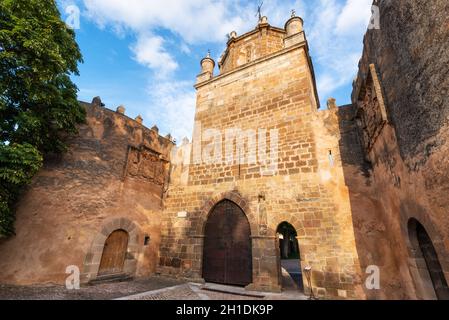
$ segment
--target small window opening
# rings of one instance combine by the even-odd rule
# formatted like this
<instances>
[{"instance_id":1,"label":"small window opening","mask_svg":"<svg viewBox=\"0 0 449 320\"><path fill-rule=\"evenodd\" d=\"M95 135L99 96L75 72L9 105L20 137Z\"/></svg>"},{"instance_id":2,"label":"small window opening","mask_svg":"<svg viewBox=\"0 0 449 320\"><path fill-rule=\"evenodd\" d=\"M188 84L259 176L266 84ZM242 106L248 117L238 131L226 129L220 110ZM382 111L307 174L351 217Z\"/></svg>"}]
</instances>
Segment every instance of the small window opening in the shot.
<instances>
[{"instance_id":1,"label":"small window opening","mask_svg":"<svg viewBox=\"0 0 449 320\"><path fill-rule=\"evenodd\" d=\"M144 244L145 246L149 245L150 241L150 236L148 235L145 236Z\"/></svg>"},{"instance_id":2,"label":"small window opening","mask_svg":"<svg viewBox=\"0 0 449 320\"><path fill-rule=\"evenodd\" d=\"M329 162L331 167L335 166L334 165L334 158L332 152L332 150L329 150Z\"/></svg>"}]
</instances>

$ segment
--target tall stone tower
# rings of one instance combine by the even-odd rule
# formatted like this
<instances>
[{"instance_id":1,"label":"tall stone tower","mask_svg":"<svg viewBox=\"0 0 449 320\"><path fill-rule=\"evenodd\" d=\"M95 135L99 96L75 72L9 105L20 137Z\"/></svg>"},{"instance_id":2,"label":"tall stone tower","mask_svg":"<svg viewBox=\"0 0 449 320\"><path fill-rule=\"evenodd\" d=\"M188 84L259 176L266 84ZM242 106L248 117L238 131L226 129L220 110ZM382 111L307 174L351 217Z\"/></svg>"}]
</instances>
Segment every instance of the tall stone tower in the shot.
<instances>
[{"instance_id":1,"label":"tall stone tower","mask_svg":"<svg viewBox=\"0 0 449 320\"><path fill-rule=\"evenodd\" d=\"M283 29L271 26L266 16L262 18L255 29L240 36L232 32L223 55L218 63L219 75L214 74L215 62L209 55L201 61L201 71L196 81L197 102L193 140L192 144L185 143L177 152L177 156L190 161L175 161L170 188L166 195L159 272L195 280L245 286L250 289L280 292L282 288L280 243L299 242L300 260L297 268L311 267L313 291L320 296L360 297L360 273L354 239L350 208L339 159L338 136L325 128L323 118L331 116L320 111L313 67L301 17L292 15ZM286 236L279 233L279 226L286 222L296 230ZM310 290L304 274L305 291Z\"/></svg>"}]
</instances>

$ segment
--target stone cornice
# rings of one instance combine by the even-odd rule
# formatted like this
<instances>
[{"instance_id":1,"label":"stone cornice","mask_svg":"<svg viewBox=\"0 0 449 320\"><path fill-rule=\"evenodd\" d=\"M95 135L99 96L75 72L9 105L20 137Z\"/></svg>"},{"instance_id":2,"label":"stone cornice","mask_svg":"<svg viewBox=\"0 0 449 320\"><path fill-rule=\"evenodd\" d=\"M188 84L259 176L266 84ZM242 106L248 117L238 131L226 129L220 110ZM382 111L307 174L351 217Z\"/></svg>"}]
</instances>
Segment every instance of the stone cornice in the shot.
<instances>
[{"instance_id":1,"label":"stone cornice","mask_svg":"<svg viewBox=\"0 0 449 320\"><path fill-rule=\"evenodd\" d=\"M195 89L198 89L209 84L219 80L226 77L230 75L241 71L251 67L257 64L265 62L275 58L284 54L301 48L305 48L308 54L308 49L307 40L302 42L288 48L284 49L263 57L241 66L222 74L216 76L211 79L195 85Z\"/></svg>"},{"instance_id":2,"label":"stone cornice","mask_svg":"<svg viewBox=\"0 0 449 320\"><path fill-rule=\"evenodd\" d=\"M317 106L318 110L320 108L320 104L317 89L315 74L314 69L311 58L309 53L309 49L307 40L304 35L304 41L296 44L289 47L263 57L241 66L222 74L216 76L206 81L197 84L193 86L197 90L216 81L218 81L230 75L252 67L257 64L265 62L295 50L302 48L304 48L306 53L307 61L310 72L311 72L312 80L314 88L313 88L316 99Z\"/></svg>"}]
</instances>

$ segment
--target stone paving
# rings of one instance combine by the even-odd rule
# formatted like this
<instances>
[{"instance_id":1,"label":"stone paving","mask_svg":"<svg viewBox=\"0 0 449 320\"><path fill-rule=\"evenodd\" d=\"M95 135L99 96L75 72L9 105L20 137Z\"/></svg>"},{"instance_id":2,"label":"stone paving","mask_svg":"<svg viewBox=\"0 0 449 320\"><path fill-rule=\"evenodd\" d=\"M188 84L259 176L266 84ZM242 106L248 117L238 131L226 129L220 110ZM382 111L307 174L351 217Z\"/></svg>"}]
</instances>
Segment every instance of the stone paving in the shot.
<instances>
[{"instance_id":1,"label":"stone paving","mask_svg":"<svg viewBox=\"0 0 449 320\"><path fill-rule=\"evenodd\" d=\"M83 287L79 290L67 290L65 287L52 285L44 286L14 286L0 285L0 300L108 300L112 299L121 300L185 300L189 301L196 300L213 300L217 301L236 300L304 300L307 298L295 288L285 288L286 291L280 294L247 291L243 288L227 286L215 284L207 284L185 283L174 279L159 277L154 277L146 280L138 280L115 283L111 283L101 284Z\"/></svg>"},{"instance_id":2,"label":"stone paving","mask_svg":"<svg viewBox=\"0 0 449 320\"><path fill-rule=\"evenodd\" d=\"M278 294L246 291L242 288L211 284L204 285L193 283L188 283L172 287L139 294L118 299L116 300L213 300L217 301L232 300L307 300L306 296L296 290L288 291Z\"/></svg>"},{"instance_id":3,"label":"stone paving","mask_svg":"<svg viewBox=\"0 0 449 320\"><path fill-rule=\"evenodd\" d=\"M52 285L42 286L44 285L34 286L18 286L4 285L0 284L0 300L108 300L136 294L153 290L172 287L184 283L178 280L160 277L151 277L150 279L129 281L114 283L107 283L94 285L84 286L79 290L67 290L64 286Z\"/></svg>"}]
</instances>

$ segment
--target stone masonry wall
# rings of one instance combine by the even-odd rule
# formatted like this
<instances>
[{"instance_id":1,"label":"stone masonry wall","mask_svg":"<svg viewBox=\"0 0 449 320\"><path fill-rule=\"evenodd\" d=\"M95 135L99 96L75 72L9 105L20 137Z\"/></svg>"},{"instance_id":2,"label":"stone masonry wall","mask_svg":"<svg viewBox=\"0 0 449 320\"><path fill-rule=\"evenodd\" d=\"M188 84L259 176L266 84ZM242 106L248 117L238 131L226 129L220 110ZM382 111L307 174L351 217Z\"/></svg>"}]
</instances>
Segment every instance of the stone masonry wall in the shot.
<instances>
[{"instance_id":1,"label":"stone masonry wall","mask_svg":"<svg viewBox=\"0 0 449 320\"><path fill-rule=\"evenodd\" d=\"M317 296L329 298L408 299L436 299L436 294L410 228L411 218L422 224L431 238L446 278L449 283L449 196L449 110L448 98L449 82L449 3L445 0L379 0L381 30L368 30L364 40L364 50L353 92L351 105L322 111L318 110L314 75L303 31L287 36L282 30L261 22L255 30L240 37L231 37L218 77L206 72L198 80L194 139L172 153L172 142L124 115L103 108L99 100L85 105L88 113L87 124L80 126L80 134L69 141L70 151L59 158L49 158L20 201L17 212L17 235L0 241L0 282L14 284L63 283L67 265L80 266L83 283L96 279L105 239L115 230L124 229L130 236L124 272L142 278L154 272L202 282L204 227L212 208L223 199L231 200L244 211L250 223L253 260L253 282L248 289L281 291L279 246L276 229L284 220L296 228L301 254L301 268L312 266L312 287ZM271 143L278 142L277 169L261 163L260 154L256 152L256 163L225 163L226 129L253 130L257 137L241 146L244 154L253 146L271 156ZM370 290L364 286L366 267L375 265L380 269L380 290ZM234 159L240 155L238 146L233 144ZM176 156L191 160L187 164L175 160ZM265 137L266 146L258 144Z\"/></svg>"},{"instance_id":2,"label":"stone masonry wall","mask_svg":"<svg viewBox=\"0 0 449 320\"><path fill-rule=\"evenodd\" d=\"M128 250L124 271L133 276L146 276L154 272L158 257L162 203L162 197L168 176L168 157L173 144L153 131L145 128L137 122L124 115L105 109L97 99L95 104L85 104L87 111L87 123L79 127L79 135L69 141L69 151L61 157L47 160L44 167L37 175L19 203L17 211L16 235L0 243L0 282L13 284L54 283L65 283L67 265L75 265L80 268L83 283L96 278L105 240L110 233L117 229L123 229L130 234ZM144 246L145 235L151 239L148 245Z\"/></svg>"},{"instance_id":3,"label":"stone masonry wall","mask_svg":"<svg viewBox=\"0 0 449 320\"><path fill-rule=\"evenodd\" d=\"M327 112L318 112L306 45L301 44L279 52L198 86L196 121L188 179L173 179L165 203L159 273L201 281L204 228L208 215L215 204L224 199L232 200L241 207L250 221L253 251L253 283L251 289L279 291L279 248L276 231L279 224L287 220L297 229L303 268L309 264L313 268L313 289L320 297L347 298L362 297L361 276L355 245L348 191L344 183L342 166L339 152L338 117ZM197 161L215 157L215 145L225 153L225 129L238 128L242 130L276 129L278 133L279 151L278 155L279 169L275 175L263 176L260 164L244 165L221 163L204 163ZM209 129L217 129L223 135L217 139ZM181 171L186 178L185 169L174 168L178 178ZM203 157L199 160L196 152L201 147ZM328 121L335 130L325 129ZM330 150L335 160L331 161ZM266 139L269 146L272 139Z\"/></svg>"},{"instance_id":4,"label":"stone masonry wall","mask_svg":"<svg viewBox=\"0 0 449 320\"><path fill-rule=\"evenodd\" d=\"M431 1L419 0L415 1L399 0L394 1L380 0L378 4L380 11L380 30L370 30L364 40L365 52L360 65L360 81L366 73L370 63L376 63L376 67L380 75L385 94L389 120L395 127L402 157L407 158L425 154L445 142L437 140L438 132L448 122L447 118L449 111L448 103L449 83L448 73L449 69L449 44L448 40L449 28L449 19L447 13L449 9L449 3L444 0L435 0Z\"/></svg>"},{"instance_id":5,"label":"stone masonry wall","mask_svg":"<svg viewBox=\"0 0 449 320\"><path fill-rule=\"evenodd\" d=\"M422 224L431 238L447 280L449 280L449 225L447 217L449 180L448 143L449 133L448 129L449 101L448 97L449 23L447 1L390 1L382 0L377 2L380 8L380 30L369 30L365 37L365 47L353 93L353 101L357 108L354 119L365 160L357 165L345 165L346 183L349 187L356 234L357 246L362 267L378 265L381 272L381 290L366 290L367 298L400 299L436 299L435 293L427 271L426 264L414 242L409 226L411 219L415 219Z\"/></svg>"},{"instance_id":6,"label":"stone masonry wall","mask_svg":"<svg viewBox=\"0 0 449 320\"><path fill-rule=\"evenodd\" d=\"M220 73L225 73L245 64L279 51L283 49L285 33L283 29L274 28L267 24L259 24L255 31L249 33L250 35L246 34L239 37L234 37L229 40L228 47L223 56L219 64L220 66Z\"/></svg>"}]
</instances>

